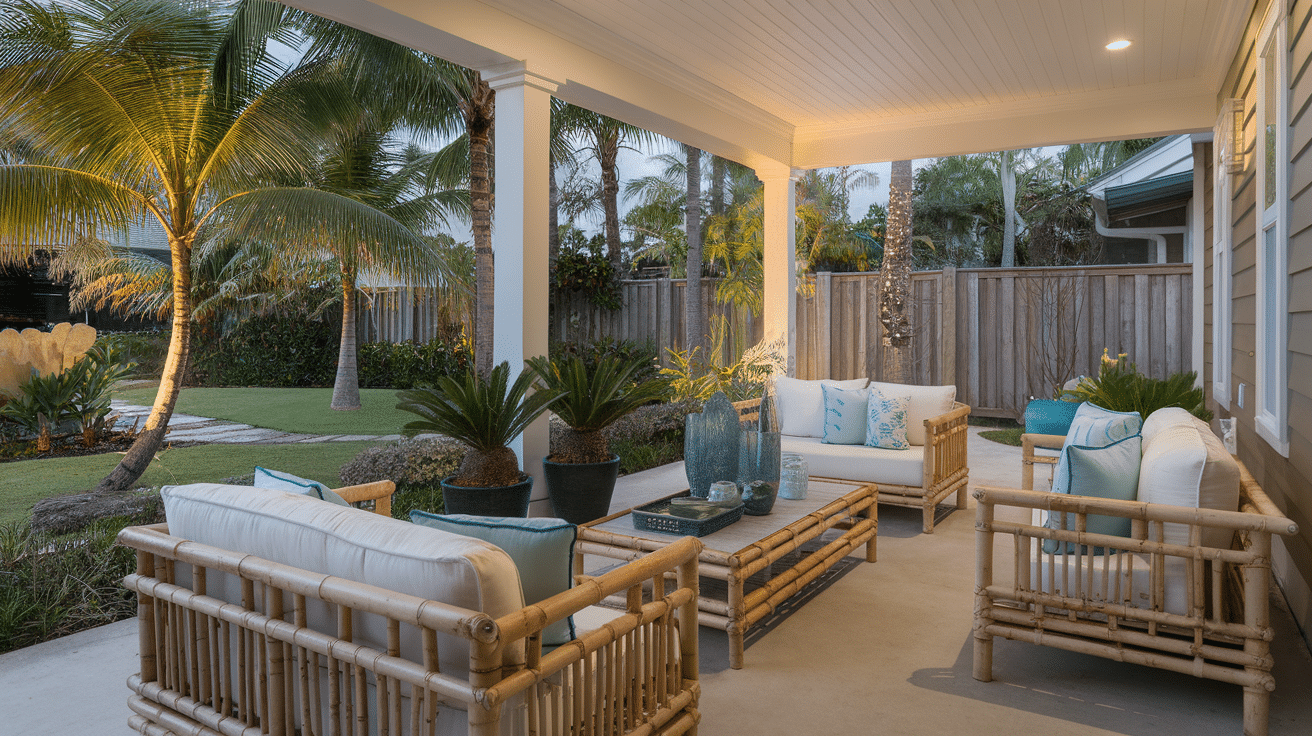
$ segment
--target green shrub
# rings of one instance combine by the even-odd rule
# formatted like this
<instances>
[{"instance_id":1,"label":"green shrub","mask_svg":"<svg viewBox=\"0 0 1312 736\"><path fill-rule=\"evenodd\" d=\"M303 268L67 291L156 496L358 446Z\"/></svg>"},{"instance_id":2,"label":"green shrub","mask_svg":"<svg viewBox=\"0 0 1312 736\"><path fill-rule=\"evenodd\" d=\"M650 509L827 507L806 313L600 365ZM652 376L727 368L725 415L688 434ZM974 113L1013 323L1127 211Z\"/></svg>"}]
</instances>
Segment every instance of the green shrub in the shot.
<instances>
[{"instance_id":1,"label":"green shrub","mask_svg":"<svg viewBox=\"0 0 1312 736\"><path fill-rule=\"evenodd\" d=\"M1124 412L1137 411L1144 419L1158 409L1166 407L1181 407L1205 421L1211 421L1213 413L1205 407L1204 389L1195 386L1196 372L1177 373L1165 379L1150 378L1139 373L1135 365L1123 359L1115 361L1104 360L1097 377L1082 379L1075 389L1065 394L1079 401L1088 401L1107 410Z\"/></svg>"},{"instance_id":2,"label":"green shrub","mask_svg":"<svg viewBox=\"0 0 1312 736\"><path fill-rule=\"evenodd\" d=\"M410 389L430 383L437 377L461 374L472 364L472 345L466 340L450 342L440 338L435 338L426 343L410 341L398 343L378 342L362 344L358 350L359 380L361 388L379 388Z\"/></svg>"},{"instance_id":3,"label":"green shrub","mask_svg":"<svg viewBox=\"0 0 1312 736\"><path fill-rule=\"evenodd\" d=\"M188 385L219 386L308 387L332 385L336 372L341 327L331 320L319 321L300 316L270 315L248 319L223 334L211 329L193 330Z\"/></svg>"},{"instance_id":4,"label":"green shrub","mask_svg":"<svg viewBox=\"0 0 1312 736\"><path fill-rule=\"evenodd\" d=\"M76 534L54 536L33 532L28 524L11 522L0 526L0 652L10 651L86 629L131 617L136 613L136 596L121 586L121 579L135 569L135 551L114 544L117 533L126 525L155 522L155 518L114 517L100 520Z\"/></svg>"},{"instance_id":5,"label":"green shrub","mask_svg":"<svg viewBox=\"0 0 1312 736\"><path fill-rule=\"evenodd\" d=\"M170 335L169 330L153 329L139 332L100 332L92 349L99 348L110 351L119 356L122 362L136 364L132 376L140 378L155 378L161 375L166 357Z\"/></svg>"},{"instance_id":6,"label":"green shrub","mask_svg":"<svg viewBox=\"0 0 1312 736\"><path fill-rule=\"evenodd\" d=\"M353 485L390 479L397 484L397 492L393 499L392 512L394 517L408 520L410 510L416 508L434 513L441 513L443 508L440 480L455 473L466 450L462 444L443 438L426 438L422 439L407 439L366 449L341 468L339 475L343 485Z\"/></svg>"},{"instance_id":7,"label":"green shrub","mask_svg":"<svg viewBox=\"0 0 1312 736\"><path fill-rule=\"evenodd\" d=\"M612 424L606 431L612 451L620 456L620 472L624 475L683 460L685 418L687 414L700 411L702 406L698 400L643 406Z\"/></svg>"},{"instance_id":8,"label":"green shrub","mask_svg":"<svg viewBox=\"0 0 1312 736\"><path fill-rule=\"evenodd\" d=\"M590 372L594 372L601 361L606 358L617 358L623 362L642 360L647 366L634 374L633 379L635 383L640 383L658 375L660 371L657 350L651 342L641 343L630 340L617 340L611 337L604 337L590 343L564 342L555 342L550 346L549 353L552 360L561 360L575 356L581 358Z\"/></svg>"}]
</instances>

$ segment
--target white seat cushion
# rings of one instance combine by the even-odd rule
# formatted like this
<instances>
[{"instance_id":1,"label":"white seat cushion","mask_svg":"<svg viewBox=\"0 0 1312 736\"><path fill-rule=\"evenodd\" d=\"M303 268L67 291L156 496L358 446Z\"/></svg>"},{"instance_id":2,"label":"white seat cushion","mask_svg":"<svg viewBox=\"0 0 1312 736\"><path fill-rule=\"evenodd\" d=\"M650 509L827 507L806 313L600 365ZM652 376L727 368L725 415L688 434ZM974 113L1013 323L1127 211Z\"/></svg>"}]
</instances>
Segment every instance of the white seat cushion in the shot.
<instances>
[{"instance_id":1,"label":"white seat cushion","mask_svg":"<svg viewBox=\"0 0 1312 736\"><path fill-rule=\"evenodd\" d=\"M500 617L521 609L524 605L518 572L509 555L488 542L417 525L291 493L217 484L164 487L162 493L170 535L215 547L240 552L312 572L331 575ZM439 660L442 671L462 679L468 672L469 647L463 640L439 634ZM386 651L388 642L385 620L376 616L356 614L355 641ZM336 635L335 616L323 603L307 600L308 625L313 629ZM230 575L210 574L209 594L231 602L241 603L239 583ZM401 626L401 656L422 663L423 659L419 632L414 626Z\"/></svg>"},{"instance_id":2,"label":"white seat cushion","mask_svg":"<svg viewBox=\"0 0 1312 736\"><path fill-rule=\"evenodd\" d=\"M876 388L886 397L905 396L909 398L907 417L907 434L909 443L916 446L924 445L927 439L924 424L925 420L942 415L952 410L955 402L956 386L923 386L870 381L869 388Z\"/></svg>"},{"instance_id":3,"label":"white seat cushion","mask_svg":"<svg viewBox=\"0 0 1312 736\"><path fill-rule=\"evenodd\" d=\"M883 483L919 487L923 484L924 446L914 446L905 450L892 450L861 445L837 445L825 444L818 438L783 435L781 439L781 451L802 454L807 461L809 475L867 482Z\"/></svg>"}]
</instances>

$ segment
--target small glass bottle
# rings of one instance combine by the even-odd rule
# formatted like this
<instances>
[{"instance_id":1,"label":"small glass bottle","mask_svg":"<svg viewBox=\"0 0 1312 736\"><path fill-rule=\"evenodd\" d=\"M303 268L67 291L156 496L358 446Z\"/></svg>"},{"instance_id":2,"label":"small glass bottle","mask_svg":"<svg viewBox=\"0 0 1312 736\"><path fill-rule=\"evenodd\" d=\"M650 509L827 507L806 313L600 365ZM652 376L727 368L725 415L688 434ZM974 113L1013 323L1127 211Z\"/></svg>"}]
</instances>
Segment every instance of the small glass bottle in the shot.
<instances>
[{"instance_id":1,"label":"small glass bottle","mask_svg":"<svg viewBox=\"0 0 1312 736\"><path fill-rule=\"evenodd\" d=\"M805 499L807 495L809 475L806 459L802 455L795 453L783 453L781 457L781 470L778 497L783 499L798 500Z\"/></svg>"}]
</instances>

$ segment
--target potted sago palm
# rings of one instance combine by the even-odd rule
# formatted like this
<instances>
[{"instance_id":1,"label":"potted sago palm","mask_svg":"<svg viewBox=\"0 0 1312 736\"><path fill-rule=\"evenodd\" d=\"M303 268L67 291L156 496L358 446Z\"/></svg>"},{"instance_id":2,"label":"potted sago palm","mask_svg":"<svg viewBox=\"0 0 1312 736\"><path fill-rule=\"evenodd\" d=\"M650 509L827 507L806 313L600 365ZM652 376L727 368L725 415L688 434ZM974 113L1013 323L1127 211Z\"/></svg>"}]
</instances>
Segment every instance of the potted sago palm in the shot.
<instances>
[{"instance_id":1,"label":"potted sago palm","mask_svg":"<svg viewBox=\"0 0 1312 736\"><path fill-rule=\"evenodd\" d=\"M556 516L576 524L588 522L607 514L617 478L620 458L610 450L605 428L639 407L665 396L668 384L661 378L636 380L648 362L640 357L603 356L591 367L577 356L555 361L538 358L528 361L546 390L558 393L560 397L550 408L568 427L558 436L553 452L543 460L547 492Z\"/></svg>"},{"instance_id":2,"label":"potted sago palm","mask_svg":"<svg viewBox=\"0 0 1312 736\"><path fill-rule=\"evenodd\" d=\"M422 432L436 432L461 442L468 448L456 473L440 481L446 512L490 516L527 517L533 478L521 471L518 457L508 445L517 437L561 395L560 391L540 388L529 393L535 374L527 368L509 385L510 364L502 362L485 378L471 367L463 376L444 376L434 380L434 387L399 391L397 408L416 414L420 419L405 424L404 431L409 437Z\"/></svg>"}]
</instances>

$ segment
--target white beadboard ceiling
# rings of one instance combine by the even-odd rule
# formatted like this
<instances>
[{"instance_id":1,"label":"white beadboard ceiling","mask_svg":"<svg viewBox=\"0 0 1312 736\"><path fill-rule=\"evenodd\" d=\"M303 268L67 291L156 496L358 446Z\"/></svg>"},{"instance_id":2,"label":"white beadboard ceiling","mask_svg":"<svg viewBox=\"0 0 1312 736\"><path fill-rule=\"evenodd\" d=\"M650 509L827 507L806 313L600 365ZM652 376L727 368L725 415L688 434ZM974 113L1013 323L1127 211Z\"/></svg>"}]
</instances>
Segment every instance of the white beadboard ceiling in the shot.
<instances>
[{"instance_id":1,"label":"white beadboard ceiling","mask_svg":"<svg viewBox=\"0 0 1312 736\"><path fill-rule=\"evenodd\" d=\"M637 0L337 0L297 0L304 7L476 68L515 60L560 85L558 96L755 166L801 168L1207 129L1215 115L1216 96L1254 6L1252 0ZM1108 51L1104 45L1121 37L1133 43L1126 51Z\"/></svg>"}]
</instances>

